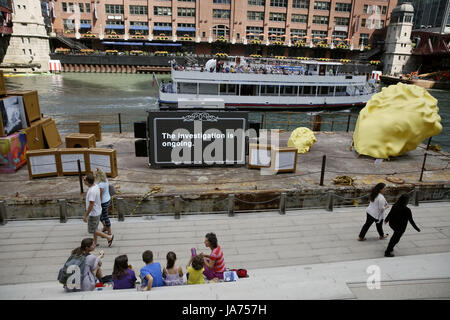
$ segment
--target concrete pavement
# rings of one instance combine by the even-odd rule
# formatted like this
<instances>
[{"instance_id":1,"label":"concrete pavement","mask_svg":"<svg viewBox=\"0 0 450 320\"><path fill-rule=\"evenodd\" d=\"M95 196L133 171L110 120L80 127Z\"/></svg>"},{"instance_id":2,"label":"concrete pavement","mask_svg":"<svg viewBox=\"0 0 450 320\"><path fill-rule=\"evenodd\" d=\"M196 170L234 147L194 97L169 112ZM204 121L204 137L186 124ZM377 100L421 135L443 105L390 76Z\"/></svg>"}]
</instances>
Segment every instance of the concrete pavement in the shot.
<instances>
[{"instance_id":1,"label":"concrete pavement","mask_svg":"<svg viewBox=\"0 0 450 320\"><path fill-rule=\"evenodd\" d=\"M374 226L369 230L366 242L357 242L356 238L365 220L365 207L353 208L335 208L334 212L319 210L289 211L284 216L275 212L238 214L233 217L222 215L183 216L179 221L169 217L142 217L126 218L124 222L113 221L112 227L115 237L112 247L108 248L105 240L100 240L100 249L105 251L103 266L104 274L111 274L114 258L121 254L127 254L131 264L138 270L143 266L141 255L144 250L153 250L156 261L164 265L167 252L174 251L178 256L177 264L184 267L188 260L191 247L196 247L198 252L208 252L203 243L206 232L215 232L223 249L227 268L247 268L250 278L240 280L238 285L231 283L209 284L195 288L191 286L172 288L163 288L147 293L132 291L126 296L121 293L100 293L122 298L178 299L195 298L195 291L200 289L202 299L238 299L239 293L247 295L247 299L305 299L332 298L345 299L374 294L364 290L367 277L366 269L368 265L375 264L381 265L382 281L391 281L389 287L396 288L396 281L412 281L411 286L419 285L424 288L441 288L450 277L448 263L450 248L450 203L421 203L420 207L411 207L415 221L422 231L418 233L410 226L395 251L396 258L384 258L383 254L388 242L379 240ZM9 222L0 228L0 299L19 298L103 298L97 293L83 293L60 296L61 286L55 281L58 271L72 250L87 236L87 226L80 220L70 220L64 224L51 220L39 221ZM445 280L418 284L415 282L436 278ZM343 267L348 268L347 272L337 275L333 271ZM21 285L15 284L25 284L27 295L21 293ZM275 282L279 291L267 288ZM364 283L352 287L349 282ZM386 225L386 232L392 234L392 230ZM308 270L317 270L316 277ZM400 276L391 276L394 271ZM307 266L314 269L302 269ZM292 293L283 295L284 291Z\"/></svg>"}]
</instances>

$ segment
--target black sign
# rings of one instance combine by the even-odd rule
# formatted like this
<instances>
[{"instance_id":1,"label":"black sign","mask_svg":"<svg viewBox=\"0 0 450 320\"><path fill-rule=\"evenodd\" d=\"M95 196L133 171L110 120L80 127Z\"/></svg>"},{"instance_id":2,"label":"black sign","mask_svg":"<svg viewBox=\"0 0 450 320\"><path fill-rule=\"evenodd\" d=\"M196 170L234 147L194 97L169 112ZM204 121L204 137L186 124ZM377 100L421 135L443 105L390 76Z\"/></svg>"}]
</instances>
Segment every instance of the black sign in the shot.
<instances>
[{"instance_id":1,"label":"black sign","mask_svg":"<svg viewBox=\"0 0 450 320\"><path fill-rule=\"evenodd\" d=\"M155 112L149 111L147 123L149 142L149 161L151 165L160 166L193 165L245 165L245 137L247 128L248 112L221 111L173 111Z\"/></svg>"}]
</instances>

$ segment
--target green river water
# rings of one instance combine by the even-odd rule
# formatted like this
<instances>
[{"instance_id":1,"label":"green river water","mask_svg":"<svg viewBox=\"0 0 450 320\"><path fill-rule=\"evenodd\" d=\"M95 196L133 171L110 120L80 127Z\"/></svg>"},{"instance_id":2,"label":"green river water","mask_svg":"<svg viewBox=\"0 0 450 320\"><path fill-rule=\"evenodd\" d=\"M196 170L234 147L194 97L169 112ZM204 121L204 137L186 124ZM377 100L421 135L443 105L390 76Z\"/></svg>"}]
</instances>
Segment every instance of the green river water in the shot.
<instances>
[{"instance_id":1,"label":"green river water","mask_svg":"<svg viewBox=\"0 0 450 320\"><path fill-rule=\"evenodd\" d=\"M38 90L41 113L54 119L61 134L78 132L78 120L100 120L102 124L102 130L106 132L119 132L118 119L118 114L121 113L122 131L133 131L133 122L146 120L146 111L150 109L157 109L157 87L152 85L152 76L148 74L107 74L85 73L66 73L58 75L49 75L27 76L6 78L6 85L8 90L19 89ZM450 152L450 92L441 90L429 90L430 94L437 99L443 130L440 134L432 138L432 144L439 144L444 151ZM293 115L267 112L265 116L266 122L266 128L277 128L292 129L299 126L310 126L311 117L309 113L303 112ZM357 117L358 109L323 114L322 130L327 131L346 130L348 114L352 114L350 130L353 130ZM249 120L261 121L263 112L250 112ZM169 75L160 75L159 80L169 79ZM288 128L288 119L290 123Z\"/></svg>"}]
</instances>

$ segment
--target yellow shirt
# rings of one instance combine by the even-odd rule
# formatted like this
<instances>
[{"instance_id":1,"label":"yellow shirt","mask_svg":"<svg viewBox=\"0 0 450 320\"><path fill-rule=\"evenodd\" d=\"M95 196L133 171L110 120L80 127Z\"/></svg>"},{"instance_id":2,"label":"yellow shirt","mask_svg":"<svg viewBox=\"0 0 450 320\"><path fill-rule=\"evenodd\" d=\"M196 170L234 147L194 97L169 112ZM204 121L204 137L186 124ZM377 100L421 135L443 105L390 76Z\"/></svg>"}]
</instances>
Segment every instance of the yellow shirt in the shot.
<instances>
[{"instance_id":1,"label":"yellow shirt","mask_svg":"<svg viewBox=\"0 0 450 320\"><path fill-rule=\"evenodd\" d=\"M191 266L190 265L187 269L188 274L189 272L188 284L204 284L204 279L203 274L204 268L203 268L200 270L196 270Z\"/></svg>"}]
</instances>

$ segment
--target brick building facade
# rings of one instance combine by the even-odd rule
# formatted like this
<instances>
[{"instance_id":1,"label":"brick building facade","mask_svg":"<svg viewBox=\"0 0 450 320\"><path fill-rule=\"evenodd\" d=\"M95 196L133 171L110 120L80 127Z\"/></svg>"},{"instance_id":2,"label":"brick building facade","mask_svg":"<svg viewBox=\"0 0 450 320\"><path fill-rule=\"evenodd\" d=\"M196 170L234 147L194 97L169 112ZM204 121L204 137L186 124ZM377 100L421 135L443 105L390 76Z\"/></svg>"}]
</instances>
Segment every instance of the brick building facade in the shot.
<instances>
[{"instance_id":1,"label":"brick building facade","mask_svg":"<svg viewBox=\"0 0 450 320\"><path fill-rule=\"evenodd\" d=\"M248 50L245 45L261 41L261 46L267 54L267 47L276 41L286 49L292 47L296 41L302 40L308 48L319 42L325 43L332 48L343 41L351 48L358 49L362 46L381 44L384 39L385 29L389 22L391 12L398 0L211 0L48 0L50 5L54 33L80 39L91 39L96 40L113 39L117 41L131 41L135 39L154 42L171 43L183 43L184 48L190 48L197 53L210 53L214 50L213 45L219 38L228 46L228 51L233 54L246 54Z\"/></svg>"}]
</instances>

